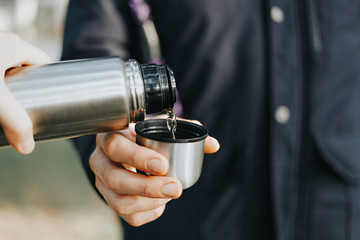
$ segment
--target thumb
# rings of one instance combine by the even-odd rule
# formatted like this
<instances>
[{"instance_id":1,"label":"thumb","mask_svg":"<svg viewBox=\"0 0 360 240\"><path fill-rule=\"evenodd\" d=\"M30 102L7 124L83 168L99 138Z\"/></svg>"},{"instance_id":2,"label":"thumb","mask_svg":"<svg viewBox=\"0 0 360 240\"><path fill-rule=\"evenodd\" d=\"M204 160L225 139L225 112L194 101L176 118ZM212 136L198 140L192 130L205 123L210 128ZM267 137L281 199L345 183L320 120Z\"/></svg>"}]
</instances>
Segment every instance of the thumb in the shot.
<instances>
[{"instance_id":1,"label":"thumb","mask_svg":"<svg viewBox=\"0 0 360 240\"><path fill-rule=\"evenodd\" d=\"M214 138L209 136L205 139L205 145L204 152L209 154L214 153L215 153L220 149L220 145L218 141Z\"/></svg>"},{"instance_id":2,"label":"thumb","mask_svg":"<svg viewBox=\"0 0 360 240\"><path fill-rule=\"evenodd\" d=\"M0 46L5 46L0 49L0 123L3 129L9 143L20 153L27 154L33 151L35 145L33 137L33 129L31 119L23 108L11 94L6 85L4 80L4 76L7 70L13 67L25 65L44 64L49 62L50 58L40 50L24 41L15 34L0 32Z\"/></svg>"},{"instance_id":3,"label":"thumb","mask_svg":"<svg viewBox=\"0 0 360 240\"><path fill-rule=\"evenodd\" d=\"M31 120L27 113L11 94L5 85L3 79L0 79L0 123L3 128L9 144L13 146L18 152L24 154L28 154L32 152L35 146L35 143L33 137L33 129Z\"/></svg>"}]
</instances>

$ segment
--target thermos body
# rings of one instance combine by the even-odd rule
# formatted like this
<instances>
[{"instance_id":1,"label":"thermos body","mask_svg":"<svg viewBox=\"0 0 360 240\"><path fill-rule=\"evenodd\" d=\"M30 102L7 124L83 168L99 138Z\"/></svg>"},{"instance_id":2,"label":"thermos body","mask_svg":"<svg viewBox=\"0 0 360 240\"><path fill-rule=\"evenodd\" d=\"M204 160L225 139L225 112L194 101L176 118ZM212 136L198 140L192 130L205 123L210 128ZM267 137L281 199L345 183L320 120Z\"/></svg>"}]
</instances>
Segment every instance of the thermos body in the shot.
<instances>
[{"instance_id":1,"label":"thermos body","mask_svg":"<svg viewBox=\"0 0 360 240\"><path fill-rule=\"evenodd\" d=\"M136 122L144 119L148 105L163 98L164 90L170 97L162 101L161 111L168 107L172 107L175 101L172 95L175 91L175 82L171 71L163 66L152 65L143 67L134 60L123 61L116 57L70 61L56 63L38 67L23 67L10 71L5 80L8 88L13 95L28 113L33 123L35 140L46 140L73 137L82 135L108 131L113 131L126 128L130 122ZM0 135L0 146L9 145L1 128ZM165 80L163 74L156 74L157 69L170 71ZM150 67L152 75L145 74ZM160 81L167 82L165 85Z\"/></svg>"}]
</instances>

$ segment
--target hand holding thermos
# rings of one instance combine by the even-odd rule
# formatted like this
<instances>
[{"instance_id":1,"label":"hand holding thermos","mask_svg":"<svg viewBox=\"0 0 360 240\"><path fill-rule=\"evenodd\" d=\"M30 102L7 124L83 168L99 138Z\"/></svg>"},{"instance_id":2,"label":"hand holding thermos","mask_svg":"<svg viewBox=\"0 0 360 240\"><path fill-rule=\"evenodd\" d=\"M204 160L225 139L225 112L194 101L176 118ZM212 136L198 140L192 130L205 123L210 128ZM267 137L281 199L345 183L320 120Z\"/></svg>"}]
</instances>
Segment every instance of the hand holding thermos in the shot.
<instances>
[{"instance_id":1,"label":"hand holding thermos","mask_svg":"<svg viewBox=\"0 0 360 240\"><path fill-rule=\"evenodd\" d=\"M26 65L35 65L48 63L50 59L46 54L21 39L16 34L0 32L0 123L6 135L8 142L19 152L23 154L27 154L33 151L35 144L34 144L32 123L28 115L21 105L17 101L8 90L5 84L4 79L7 70L14 67Z\"/></svg>"}]
</instances>

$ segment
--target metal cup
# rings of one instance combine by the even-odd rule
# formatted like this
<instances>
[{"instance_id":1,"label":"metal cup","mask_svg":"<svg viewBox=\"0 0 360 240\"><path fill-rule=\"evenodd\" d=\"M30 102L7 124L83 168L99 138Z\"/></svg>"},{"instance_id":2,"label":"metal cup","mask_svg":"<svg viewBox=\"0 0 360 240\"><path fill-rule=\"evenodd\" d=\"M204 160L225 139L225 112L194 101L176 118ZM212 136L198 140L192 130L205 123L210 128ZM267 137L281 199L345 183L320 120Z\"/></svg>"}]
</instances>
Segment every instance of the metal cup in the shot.
<instances>
[{"instance_id":1,"label":"metal cup","mask_svg":"<svg viewBox=\"0 0 360 240\"><path fill-rule=\"evenodd\" d=\"M183 189L191 187L198 179L200 177L204 155L204 150L205 140L208 135L208 130L202 126L190 122L177 120L176 139L172 139L171 134L167 127L166 120L164 119L152 119L136 123L135 130L137 134L136 138L136 142L141 145L152 149L164 155L169 161L169 170L167 175L176 178L181 182Z\"/></svg>"}]
</instances>

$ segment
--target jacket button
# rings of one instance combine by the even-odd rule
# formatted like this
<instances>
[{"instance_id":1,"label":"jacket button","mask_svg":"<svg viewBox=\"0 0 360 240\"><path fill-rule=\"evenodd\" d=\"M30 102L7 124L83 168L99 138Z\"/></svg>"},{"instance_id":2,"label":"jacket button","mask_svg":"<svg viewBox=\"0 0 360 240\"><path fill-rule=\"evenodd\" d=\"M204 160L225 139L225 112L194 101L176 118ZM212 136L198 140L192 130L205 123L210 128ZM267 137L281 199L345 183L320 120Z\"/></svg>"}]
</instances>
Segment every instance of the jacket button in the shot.
<instances>
[{"instance_id":1,"label":"jacket button","mask_svg":"<svg viewBox=\"0 0 360 240\"><path fill-rule=\"evenodd\" d=\"M276 122L280 123L281 124L285 124L289 121L290 117L290 111L288 107L284 106L280 106L276 108L275 113L275 118Z\"/></svg>"},{"instance_id":2,"label":"jacket button","mask_svg":"<svg viewBox=\"0 0 360 240\"><path fill-rule=\"evenodd\" d=\"M273 6L271 9L271 17L274 22L278 23L282 23L284 20L284 14L281 8L277 7L278 6Z\"/></svg>"}]
</instances>

